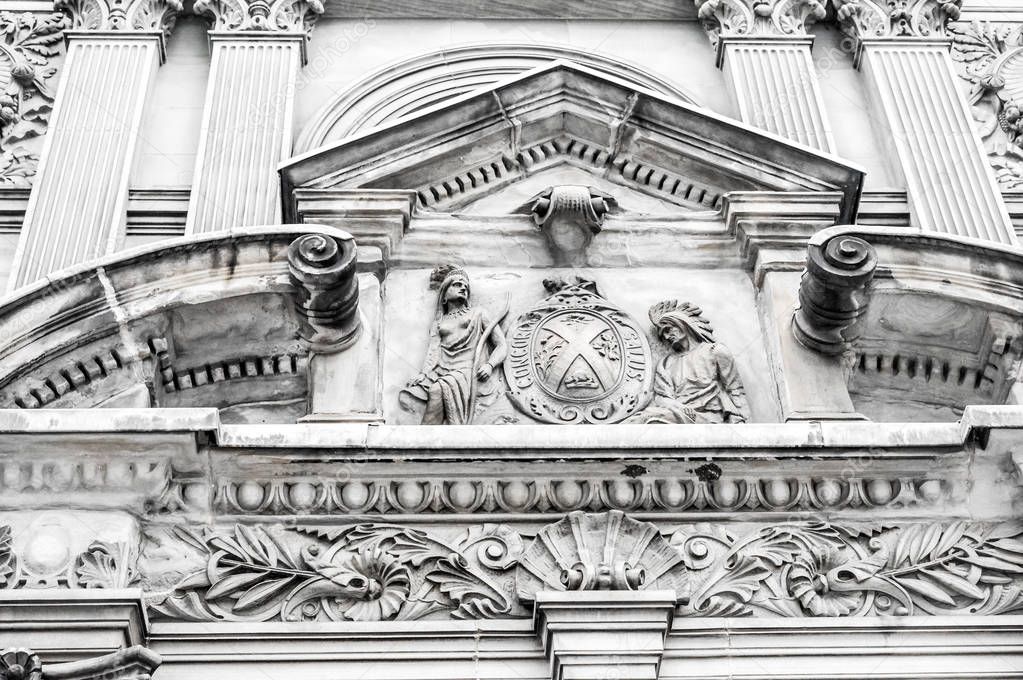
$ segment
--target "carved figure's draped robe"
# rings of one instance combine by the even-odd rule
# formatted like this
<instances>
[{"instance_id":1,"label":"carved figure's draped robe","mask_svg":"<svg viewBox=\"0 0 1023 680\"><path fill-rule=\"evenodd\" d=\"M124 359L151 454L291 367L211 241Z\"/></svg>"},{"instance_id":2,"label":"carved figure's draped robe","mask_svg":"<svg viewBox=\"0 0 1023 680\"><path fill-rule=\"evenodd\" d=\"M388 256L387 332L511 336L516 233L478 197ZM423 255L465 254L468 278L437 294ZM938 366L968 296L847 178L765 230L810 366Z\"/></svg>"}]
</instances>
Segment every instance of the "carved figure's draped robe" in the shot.
<instances>
[{"instance_id":1,"label":"carved figure's draped robe","mask_svg":"<svg viewBox=\"0 0 1023 680\"><path fill-rule=\"evenodd\" d=\"M654 399L647 408L630 418L625 422L682 424L689 423L716 423L746 420L748 410L744 389L730 353L725 347L716 343L700 343L684 354L671 353L660 362L655 373Z\"/></svg>"},{"instance_id":2,"label":"carved figure's draped robe","mask_svg":"<svg viewBox=\"0 0 1023 680\"><path fill-rule=\"evenodd\" d=\"M476 381L475 372L480 337L488 323L483 309L471 309L461 319L457 316L447 316L437 321L431 333L431 345L428 353L425 373L427 377L427 404L422 424L468 424L471 420L470 406Z\"/></svg>"}]
</instances>

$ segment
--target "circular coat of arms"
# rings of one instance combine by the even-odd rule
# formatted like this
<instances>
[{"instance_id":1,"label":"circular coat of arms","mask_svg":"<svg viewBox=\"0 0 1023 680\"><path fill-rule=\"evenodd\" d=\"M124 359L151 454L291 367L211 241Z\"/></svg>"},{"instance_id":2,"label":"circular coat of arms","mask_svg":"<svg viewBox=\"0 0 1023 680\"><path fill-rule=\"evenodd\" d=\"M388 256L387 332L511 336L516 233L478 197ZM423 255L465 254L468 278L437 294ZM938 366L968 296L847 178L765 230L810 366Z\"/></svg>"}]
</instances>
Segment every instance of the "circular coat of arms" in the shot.
<instances>
[{"instance_id":1,"label":"circular coat of arms","mask_svg":"<svg viewBox=\"0 0 1023 680\"><path fill-rule=\"evenodd\" d=\"M504 364L510 399L523 411L541 422L566 424L618 422L644 407L650 398L653 373L649 345L639 326L630 316L598 294L593 282L583 281L573 284L547 281L545 285L553 293L519 318L509 337L509 355Z\"/></svg>"}]
</instances>

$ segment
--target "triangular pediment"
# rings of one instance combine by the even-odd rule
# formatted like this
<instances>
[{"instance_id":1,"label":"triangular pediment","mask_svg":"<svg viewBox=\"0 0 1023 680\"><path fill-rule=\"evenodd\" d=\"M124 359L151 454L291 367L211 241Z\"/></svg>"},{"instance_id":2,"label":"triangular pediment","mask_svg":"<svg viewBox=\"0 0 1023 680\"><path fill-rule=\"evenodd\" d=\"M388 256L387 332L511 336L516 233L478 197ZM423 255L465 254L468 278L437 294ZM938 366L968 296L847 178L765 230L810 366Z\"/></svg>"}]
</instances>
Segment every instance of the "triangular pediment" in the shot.
<instances>
[{"instance_id":1,"label":"triangular pediment","mask_svg":"<svg viewBox=\"0 0 1023 680\"><path fill-rule=\"evenodd\" d=\"M853 219L864 172L836 157L805 147L680 101L672 99L569 62L558 61L408 117L293 158L281 166L286 218L296 216L295 188L414 190L421 208L454 213L540 173L567 166L670 205L695 210L719 209L726 193L736 191L840 192L843 196L842 219Z\"/></svg>"}]
</instances>

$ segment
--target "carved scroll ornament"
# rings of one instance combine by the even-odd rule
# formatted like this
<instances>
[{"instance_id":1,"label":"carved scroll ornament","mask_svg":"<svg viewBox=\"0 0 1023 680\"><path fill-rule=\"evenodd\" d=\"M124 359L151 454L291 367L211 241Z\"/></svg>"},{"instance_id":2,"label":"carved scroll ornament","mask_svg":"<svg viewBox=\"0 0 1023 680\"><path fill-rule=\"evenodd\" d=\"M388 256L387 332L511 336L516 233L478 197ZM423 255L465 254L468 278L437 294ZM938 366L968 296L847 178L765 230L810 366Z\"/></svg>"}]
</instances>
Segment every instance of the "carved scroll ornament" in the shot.
<instances>
[{"instance_id":1,"label":"carved scroll ornament","mask_svg":"<svg viewBox=\"0 0 1023 680\"><path fill-rule=\"evenodd\" d=\"M66 663L50 664L43 664L37 654L26 648L9 648L0 652L0 680L148 680L163 661L160 656L142 646L135 646L105 655Z\"/></svg>"},{"instance_id":2,"label":"carved scroll ornament","mask_svg":"<svg viewBox=\"0 0 1023 680\"><path fill-rule=\"evenodd\" d=\"M614 198L591 187L568 185L550 187L533 199L531 211L534 221L545 237L556 264L576 266L584 263L586 251L596 234L601 231L605 214L617 204Z\"/></svg>"},{"instance_id":3,"label":"carved scroll ornament","mask_svg":"<svg viewBox=\"0 0 1023 680\"><path fill-rule=\"evenodd\" d=\"M826 15L825 3L818 0L696 0L698 15L712 43L716 45L722 37L749 36L807 36L807 28L815 22L824 19Z\"/></svg>"},{"instance_id":4,"label":"carved scroll ornament","mask_svg":"<svg viewBox=\"0 0 1023 680\"><path fill-rule=\"evenodd\" d=\"M359 290L356 267L357 250L354 238L347 234L336 237L323 234L308 234L294 240L288 250L288 258L290 277L295 287L295 310L301 322L300 335L311 344L313 351L330 352L345 349L355 341L360 327L358 308Z\"/></svg>"},{"instance_id":5,"label":"carved scroll ornament","mask_svg":"<svg viewBox=\"0 0 1023 680\"><path fill-rule=\"evenodd\" d=\"M55 8L67 13L71 20L71 29L78 31L93 31L160 32L166 37L170 34L183 7L181 0L55 0Z\"/></svg>"},{"instance_id":6,"label":"carved scroll ornament","mask_svg":"<svg viewBox=\"0 0 1023 680\"><path fill-rule=\"evenodd\" d=\"M904 37L939 38L945 35L947 24L959 18L962 0L834 0L837 19L844 32L855 38L899 38Z\"/></svg>"},{"instance_id":7,"label":"carved scroll ornament","mask_svg":"<svg viewBox=\"0 0 1023 680\"><path fill-rule=\"evenodd\" d=\"M322 0L196 0L193 10L195 14L207 16L212 21L212 30L221 31L295 33L309 33L317 17L325 11Z\"/></svg>"}]
</instances>

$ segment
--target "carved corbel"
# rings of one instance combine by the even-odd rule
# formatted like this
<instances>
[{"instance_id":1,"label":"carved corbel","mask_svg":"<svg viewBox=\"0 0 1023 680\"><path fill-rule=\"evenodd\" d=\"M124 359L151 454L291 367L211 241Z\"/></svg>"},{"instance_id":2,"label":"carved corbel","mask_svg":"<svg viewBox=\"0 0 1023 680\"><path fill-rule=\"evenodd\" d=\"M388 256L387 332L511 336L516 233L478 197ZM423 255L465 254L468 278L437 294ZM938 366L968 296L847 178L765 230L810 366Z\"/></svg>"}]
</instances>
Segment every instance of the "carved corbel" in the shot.
<instances>
[{"instance_id":1,"label":"carved corbel","mask_svg":"<svg viewBox=\"0 0 1023 680\"><path fill-rule=\"evenodd\" d=\"M579 265L584 263L586 250L597 233L601 232L604 215L618 204L613 197L590 187L574 185L550 187L532 200L531 213L534 221L546 238L556 265Z\"/></svg>"},{"instance_id":2,"label":"carved corbel","mask_svg":"<svg viewBox=\"0 0 1023 680\"><path fill-rule=\"evenodd\" d=\"M160 32L164 38L168 37L175 24L178 13L182 10L182 0L55 0L55 8L64 11L69 15L71 23L70 29L74 31L103 32Z\"/></svg>"},{"instance_id":3,"label":"carved corbel","mask_svg":"<svg viewBox=\"0 0 1023 680\"><path fill-rule=\"evenodd\" d=\"M38 655L28 649L20 648L7 649L0 653L0 680L148 680L163 661L157 654L141 646L135 646L99 657L66 663L42 665Z\"/></svg>"},{"instance_id":4,"label":"carved corbel","mask_svg":"<svg viewBox=\"0 0 1023 680\"><path fill-rule=\"evenodd\" d=\"M947 24L959 18L962 0L833 0L836 10L836 17L843 31L852 37L860 40L872 38L944 38Z\"/></svg>"},{"instance_id":5,"label":"carved corbel","mask_svg":"<svg viewBox=\"0 0 1023 680\"><path fill-rule=\"evenodd\" d=\"M793 317L793 331L796 338L802 345L826 355L841 355L857 336L856 322L867 310L867 287L873 277L877 263L877 256L873 247L864 240L850 235L840 234L823 239L813 238L808 247L807 260L799 291L799 305Z\"/></svg>"},{"instance_id":6,"label":"carved corbel","mask_svg":"<svg viewBox=\"0 0 1023 680\"><path fill-rule=\"evenodd\" d=\"M321 234L307 234L294 240L288 248L288 260L291 280L295 288L295 307L300 323L300 335L308 342L314 352L332 353L345 349L354 343L360 332L359 303L359 287L356 268L357 252L354 238L344 232L338 231L336 236Z\"/></svg>"},{"instance_id":7,"label":"carved corbel","mask_svg":"<svg viewBox=\"0 0 1023 680\"><path fill-rule=\"evenodd\" d=\"M260 32L309 34L318 15L324 13L324 6L322 0L196 0L193 10L195 14L208 17L212 23L211 31L242 32Z\"/></svg>"}]
</instances>

